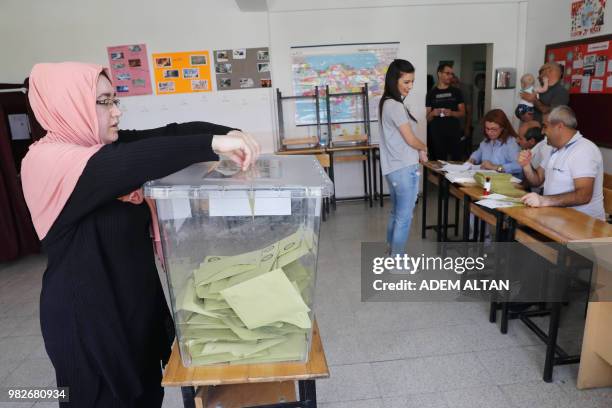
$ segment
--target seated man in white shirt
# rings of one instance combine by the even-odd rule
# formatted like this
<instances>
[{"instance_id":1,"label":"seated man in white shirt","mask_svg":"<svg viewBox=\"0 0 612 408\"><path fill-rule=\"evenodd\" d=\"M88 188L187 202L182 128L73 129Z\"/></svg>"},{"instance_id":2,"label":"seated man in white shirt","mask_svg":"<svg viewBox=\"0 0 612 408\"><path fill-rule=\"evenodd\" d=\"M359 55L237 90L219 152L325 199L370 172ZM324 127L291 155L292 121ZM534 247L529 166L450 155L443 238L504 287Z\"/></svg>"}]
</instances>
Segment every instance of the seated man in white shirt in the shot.
<instances>
[{"instance_id":1,"label":"seated man in white shirt","mask_svg":"<svg viewBox=\"0 0 612 408\"><path fill-rule=\"evenodd\" d=\"M522 202L528 206L537 207L555 206L560 207L570 207L596 218L605 219L603 203L603 162L602 155L599 149L594 143L583 137L577 129L577 121L573 110L567 106L558 106L545 116L543 122L543 131L553 149L551 156L536 168L532 167L532 152L526 150L521 152L518 160L523 169L526 180L532 186L544 185L543 195L535 193L529 193L521 198Z\"/></svg>"}]
</instances>

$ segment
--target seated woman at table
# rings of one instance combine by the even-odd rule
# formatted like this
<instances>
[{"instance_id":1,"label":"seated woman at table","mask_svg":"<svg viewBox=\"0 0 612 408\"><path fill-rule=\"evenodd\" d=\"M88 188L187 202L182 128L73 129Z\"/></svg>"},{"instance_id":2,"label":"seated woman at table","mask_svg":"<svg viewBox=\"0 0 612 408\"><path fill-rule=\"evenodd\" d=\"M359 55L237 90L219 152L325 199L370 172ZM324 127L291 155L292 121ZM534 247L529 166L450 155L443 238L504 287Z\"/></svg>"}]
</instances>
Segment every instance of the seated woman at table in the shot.
<instances>
[{"instance_id":1,"label":"seated woman at table","mask_svg":"<svg viewBox=\"0 0 612 408\"><path fill-rule=\"evenodd\" d=\"M518 178L522 178L523 174L522 169L517 160L520 149L516 139L517 135L504 112L500 109L493 109L484 116L484 139L477 150L473 152L468 161L474 164L480 164L481 168L485 170L494 170L498 172L509 173Z\"/></svg>"}]
</instances>

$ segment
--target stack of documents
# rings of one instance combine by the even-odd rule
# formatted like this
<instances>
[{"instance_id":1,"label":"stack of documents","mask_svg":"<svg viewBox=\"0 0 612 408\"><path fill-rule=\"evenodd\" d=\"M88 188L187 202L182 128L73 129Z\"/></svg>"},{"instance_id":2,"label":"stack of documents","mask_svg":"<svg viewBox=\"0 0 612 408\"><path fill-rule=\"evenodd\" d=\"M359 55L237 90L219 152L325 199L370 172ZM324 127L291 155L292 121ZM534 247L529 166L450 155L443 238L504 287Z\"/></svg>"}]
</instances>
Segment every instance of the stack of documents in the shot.
<instances>
[{"instance_id":1,"label":"stack of documents","mask_svg":"<svg viewBox=\"0 0 612 408\"><path fill-rule=\"evenodd\" d=\"M177 302L177 326L183 350L188 350L193 365L224 363L236 364L301 360L306 358L308 336L312 326L309 307L313 285L313 271L302 263L304 256L311 254L316 245L314 232L301 228L295 233L262 249L234 256L207 256L188 281Z\"/></svg>"},{"instance_id":2,"label":"stack of documents","mask_svg":"<svg viewBox=\"0 0 612 408\"><path fill-rule=\"evenodd\" d=\"M490 194L483 199L476 202L476 204L492 209L510 207L519 206L523 206L523 205L520 199L506 196L501 194Z\"/></svg>"}]
</instances>

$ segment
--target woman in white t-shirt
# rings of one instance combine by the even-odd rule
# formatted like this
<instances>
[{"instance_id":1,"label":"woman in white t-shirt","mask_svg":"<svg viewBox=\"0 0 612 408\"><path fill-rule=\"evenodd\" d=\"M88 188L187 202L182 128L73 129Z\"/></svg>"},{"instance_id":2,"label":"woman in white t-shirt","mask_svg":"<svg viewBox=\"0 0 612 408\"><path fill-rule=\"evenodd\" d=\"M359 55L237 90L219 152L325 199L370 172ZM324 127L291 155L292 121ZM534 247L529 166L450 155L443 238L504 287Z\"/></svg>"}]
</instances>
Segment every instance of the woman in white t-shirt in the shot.
<instances>
[{"instance_id":1,"label":"woman in white t-shirt","mask_svg":"<svg viewBox=\"0 0 612 408\"><path fill-rule=\"evenodd\" d=\"M413 87L415 70L412 64L406 60L396 59L390 65L386 73L384 91L379 106L379 127L381 138L380 145L381 167L389 186L392 205L387 231L387 241L389 255L404 254L418 192L419 180L419 161L427 162L427 146L415 136L415 130L416 120L405 106L403 101Z\"/></svg>"}]
</instances>

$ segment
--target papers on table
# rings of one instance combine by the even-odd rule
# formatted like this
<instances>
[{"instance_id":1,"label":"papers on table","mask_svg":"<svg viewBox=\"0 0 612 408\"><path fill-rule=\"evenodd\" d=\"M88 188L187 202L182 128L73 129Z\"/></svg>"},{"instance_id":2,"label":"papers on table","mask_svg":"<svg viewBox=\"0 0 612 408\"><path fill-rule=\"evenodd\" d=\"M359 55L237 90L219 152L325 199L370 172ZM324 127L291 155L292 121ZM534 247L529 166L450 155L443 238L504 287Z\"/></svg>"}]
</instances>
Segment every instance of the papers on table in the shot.
<instances>
[{"instance_id":1,"label":"papers on table","mask_svg":"<svg viewBox=\"0 0 612 408\"><path fill-rule=\"evenodd\" d=\"M451 183L468 184L478 184L473 176L477 173L498 173L493 170L480 170L474 169L458 172L446 172L445 176ZM514 183L519 183L522 181L514 176L509 180Z\"/></svg>"},{"instance_id":2,"label":"papers on table","mask_svg":"<svg viewBox=\"0 0 612 408\"><path fill-rule=\"evenodd\" d=\"M298 360L306 358L308 335L312 326L309 306L313 284L312 262L302 262L303 257L311 255L317 244L315 235L312 231L302 228L294 233L266 247L246 253L233 256L207 256L189 279L177 298L176 305L179 340L195 365L226 363L236 364Z\"/></svg>"},{"instance_id":3,"label":"papers on table","mask_svg":"<svg viewBox=\"0 0 612 408\"><path fill-rule=\"evenodd\" d=\"M519 206L523 205L520 199L506 196L501 194L490 194L485 198L475 203L484 207L492 209Z\"/></svg>"},{"instance_id":4,"label":"papers on table","mask_svg":"<svg viewBox=\"0 0 612 408\"><path fill-rule=\"evenodd\" d=\"M478 169L481 167L471 164L473 163L467 162L460 164L453 164L443 161L439 161L443 165L440 170L447 172L455 172L453 173L464 172L470 170Z\"/></svg>"}]
</instances>

